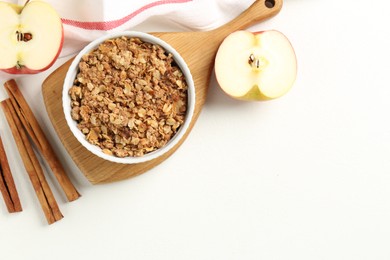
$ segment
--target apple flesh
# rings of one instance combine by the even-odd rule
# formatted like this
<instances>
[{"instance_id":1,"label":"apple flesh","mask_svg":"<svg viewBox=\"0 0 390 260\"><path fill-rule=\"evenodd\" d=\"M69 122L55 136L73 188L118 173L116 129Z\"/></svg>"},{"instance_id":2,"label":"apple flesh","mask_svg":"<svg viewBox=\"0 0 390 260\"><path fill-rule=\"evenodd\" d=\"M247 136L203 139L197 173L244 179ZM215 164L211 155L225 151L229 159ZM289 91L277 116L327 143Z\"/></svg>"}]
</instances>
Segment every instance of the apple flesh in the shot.
<instances>
[{"instance_id":1,"label":"apple flesh","mask_svg":"<svg viewBox=\"0 0 390 260\"><path fill-rule=\"evenodd\" d=\"M10 3L0 2L0 70L13 74L34 74L45 70L52 66L58 57L62 49L64 35L63 30L62 22L56 11L48 4L42 1L37 0L28 2L25 6L18 6Z\"/></svg>"},{"instance_id":2,"label":"apple flesh","mask_svg":"<svg viewBox=\"0 0 390 260\"><path fill-rule=\"evenodd\" d=\"M274 30L253 33L248 31L237 31L231 34L222 42L217 53L215 63L215 73L219 85L227 94L236 99L257 101L275 99L287 93L290 89L295 81L297 73L297 64L295 52L290 42L285 35L278 31Z\"/></svg>"}]
</instances>

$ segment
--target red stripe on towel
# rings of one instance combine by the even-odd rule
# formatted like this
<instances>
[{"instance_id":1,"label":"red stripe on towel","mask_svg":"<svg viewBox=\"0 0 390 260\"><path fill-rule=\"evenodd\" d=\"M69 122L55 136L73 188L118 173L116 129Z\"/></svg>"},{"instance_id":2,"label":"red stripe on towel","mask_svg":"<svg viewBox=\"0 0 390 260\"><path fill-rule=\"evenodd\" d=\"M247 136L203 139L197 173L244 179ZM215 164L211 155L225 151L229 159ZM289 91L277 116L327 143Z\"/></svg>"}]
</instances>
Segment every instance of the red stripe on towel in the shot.
<instances>
[{"instance_id":1,"label":"red stripe on towel","mask_svg":"<svg viewBox=\"0 0 390 260\"><path fill-rule=\"evenodd\" d=\"M97 22L86 22L78 21L62 18L63 25L64 24L65 24L84 29L91 30L110 30L124 24L139 14L151 8L158 6L169 4L174 4L190 2L193 0L160 0L162 1L157 1L146 5L142 7L130 14L120 19L111 21Z\"/></svg>"}]
</instances>

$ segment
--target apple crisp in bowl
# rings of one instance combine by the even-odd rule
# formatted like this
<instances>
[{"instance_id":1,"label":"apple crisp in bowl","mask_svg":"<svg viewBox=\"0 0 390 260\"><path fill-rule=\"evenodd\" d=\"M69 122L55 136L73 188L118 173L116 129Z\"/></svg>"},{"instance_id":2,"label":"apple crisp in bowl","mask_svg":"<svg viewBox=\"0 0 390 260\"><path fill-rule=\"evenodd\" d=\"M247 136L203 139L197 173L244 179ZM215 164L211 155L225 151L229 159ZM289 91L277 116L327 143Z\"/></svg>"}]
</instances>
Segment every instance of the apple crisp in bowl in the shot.
<instances>
[{"instance_id":1,"label":"apple crisp in bowl","mask_svg":"<svg viewBox=\"0 0 390 260\"><path fill-rule=\"evenodd\" d=\"M109 161L120 163L138 163L157 158L175 146L185 133L189 126L193 115L195 104L195 92L193 80L186 63L174 49L162 40L149 34L137 32L122 32L113 34L97 39L82 50L72 63L65 79L63 91L63 107L66 120L73 134L81 144L94 154Z\"/></svg>"}]
</instances>

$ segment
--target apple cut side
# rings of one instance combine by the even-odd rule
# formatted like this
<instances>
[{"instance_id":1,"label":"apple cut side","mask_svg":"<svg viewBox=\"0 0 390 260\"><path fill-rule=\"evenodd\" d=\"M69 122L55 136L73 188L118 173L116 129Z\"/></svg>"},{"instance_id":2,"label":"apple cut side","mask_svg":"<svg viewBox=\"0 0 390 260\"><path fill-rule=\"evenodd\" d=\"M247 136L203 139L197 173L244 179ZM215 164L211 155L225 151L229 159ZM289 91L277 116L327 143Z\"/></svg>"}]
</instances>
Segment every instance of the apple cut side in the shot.
<instances>
[{"instance_id":1,"label":"apple cut side","mask_svg":"<svg viewBox=\"0 0 390 260\"><path fill-rule=\"evenodd\" d=\"M34 74L45 70L52 66L58 57L62 49L64 35L62 23L60 18L56 11L47 3L40 1L31 1L22 7L7 3L0 2L0 70L14 74Z\"/></svg>"},{"instance_id":2,"label":"apple cut side","mask_svg":"<svg viewBox=\"0 0 390 260\"><path fill-rule=\"evenodd\" d=\"M290 42L285 35L278 31L274 30L260 32L238 31L231 34L223 41L217 53L215 63L215 72L218 83L225 93L236 99L257 101L274 99L282 96L288 92L295 81L297 73L297 62L294 50Z\"/></svg>"}]
</instances>

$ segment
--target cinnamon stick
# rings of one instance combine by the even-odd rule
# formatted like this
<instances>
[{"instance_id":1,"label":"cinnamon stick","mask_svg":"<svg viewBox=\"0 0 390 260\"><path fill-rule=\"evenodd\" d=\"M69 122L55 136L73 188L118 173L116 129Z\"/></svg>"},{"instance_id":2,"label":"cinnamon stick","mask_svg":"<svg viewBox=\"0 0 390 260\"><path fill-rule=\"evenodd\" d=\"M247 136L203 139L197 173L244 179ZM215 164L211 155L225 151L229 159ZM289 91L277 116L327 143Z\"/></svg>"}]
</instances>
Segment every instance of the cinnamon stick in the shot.
<instances>
[{"instance_id":1,"label":"cinnamon stick","mask_svg":"<svg viewBox=\"0 0 390 260\"><path fill-rule=\"evenodd\" d=\"M15 209L10 195L9 190L5 182L3 174L1 170L0 171L0 191L3 196L3 200L4 200L6 206L9 213L14 213L15 211Z\"/></svg>"},{"instance_id":2,"label":"cinnamon stick","mask_svg":"<svg viewBox=\"0 0 390 260\"><path fill-rule=\"evenodd\" d=\"M12 79L4 83L5 88L8 93L11 100L13 106L24 126L28 134L33 142L47 162L52 171L63 190L66 196L69 201L73 201L81 196L74 186L70 180L58 158L54 152L41 127L40 126L33 113L19 89L15 80Z\"/></svg>"},{"instance_id":3,"label":"cinnamon stick","mask_svg":"<svg viewBox=\"0 0 390 260\"><path fill-rule=\"evenodd\" d=\"M3 144L1 136L0 137L0 190L3 196L7 209L9 213L21 212L22 208L16 187L14 181L8 162L8 161Z\"/></svg>"},{"instance_id":4,"label":"cinnamon stick","mask_svg":"<svg viewBox=\"0 0 390 260\"><path fill-rule=\"evenodd\" d=\"M41 205L42 209L49 224L51 224L63 218L57 203L43 173L43 171L28 139L28 137L9 98L1 102L1 105L5 114L7 121L10 127L26 170L28 174L35 192Z\"/></svg>"}]
</instances>

